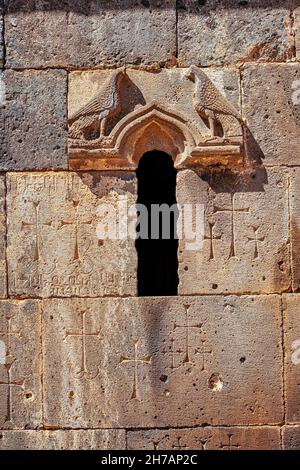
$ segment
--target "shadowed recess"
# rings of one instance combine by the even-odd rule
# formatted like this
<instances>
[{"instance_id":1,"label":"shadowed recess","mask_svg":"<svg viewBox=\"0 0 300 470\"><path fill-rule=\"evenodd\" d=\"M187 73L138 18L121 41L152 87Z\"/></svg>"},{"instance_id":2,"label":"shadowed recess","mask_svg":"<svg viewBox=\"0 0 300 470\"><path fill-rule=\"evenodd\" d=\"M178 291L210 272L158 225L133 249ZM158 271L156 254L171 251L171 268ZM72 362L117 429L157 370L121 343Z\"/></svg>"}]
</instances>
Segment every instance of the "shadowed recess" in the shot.
<instances>
[{"instance_id":1,"label":"shadowed recess","mask_svg":"<svg viewBox=\"0 0 300 470\"><path fill-rule=\"evenodd\" d=\"M177 207L174 212L170 211L168 215L160 217L159 232L158 239L151 239L150 235L155 223L153 215L151 217L151 205L165 204L169 206L176 204L176 171L173 165L172 159L167 153L156 151L152 151L144 154L139 163L137 171L138 185L138 196L137 203L142 204L148 209L148 239L137 238L136 242L136 246L138 257L138 296L160 296L177 295L178 279L178 261L177 257L178 243L176 236L176 225L178 217L178 212ZM167 239L163 239L162 226L162 221L170 227L170 237ZM141 225L138 219L137 228L138 235L141 230ZM170 215L170 219L166 219Z\"/></svg>"}]
</instances>

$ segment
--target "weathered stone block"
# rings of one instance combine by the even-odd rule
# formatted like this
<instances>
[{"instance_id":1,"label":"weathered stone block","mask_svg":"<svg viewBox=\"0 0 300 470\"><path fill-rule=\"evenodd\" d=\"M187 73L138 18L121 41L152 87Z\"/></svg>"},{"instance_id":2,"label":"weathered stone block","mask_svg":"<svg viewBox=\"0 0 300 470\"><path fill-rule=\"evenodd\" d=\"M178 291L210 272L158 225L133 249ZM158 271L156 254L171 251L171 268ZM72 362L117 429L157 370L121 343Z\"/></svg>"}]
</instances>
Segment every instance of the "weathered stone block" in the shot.
<instances>
[{"instance_id":1,"label":"weathered stone block","mask_svg":"<svg viewBox=\"0 0 300 470\"><path fill-rule=\"evenodd\" d=\"M5 202L5 176L0 175L0 298L6 297L7 289L7 276L6 255L6 225Z\"/></svg>"},{"instance_id":2,"label":"weathered stone block","mask_svg":"<svg viewBox=\"0 0 300 470\"><path fill-rule=\"evenodd\" d=\"M273 65L269 64L258 66L250 65L245 67L243 71L243 113L246 123L256 142L257 149L256 154L263 164L270 165L299 165L300 159L300 93L299 89L300 69L300 64Z\"/></svg>"},{"instance_id":3,"label":"weathered stone block","mask_svg":"<svg viewBox=\"0 0 300 470\"><path fill-rule=\"evenodd\" d=\"M285 323L284 327L285 331L285 372L286 394L286 404L287 424L300 423L300 342L300 318L299 314L300 304L300 294L284 295L284 303L283 303L285 318Z\"/></svg>"},{"instance_id":4,"label":"weathered stone block","mask_svg":"<svg viewBox=\"0 0 300 470\"><path fill-rule=\"evenodd\" d=\"M97 226L101 221L105 227L107 221L116 222L119 215L119 206L127 202L129 206L135 202L135 178L132 174L90 173L50 173L9 173L7 202L8 214L8 237L9 291L11 296L64 297L80 296L87 297L96 297L106 295L136 295L136 253L133 240L99 239L97 235ZM120 226L118 221L116 227L118 237Z\"/></svg>"},{"instance_id":5,"label":"weathered stone block","mask_svg":"<svg viewBox=\"0 0 300 470\"><path fill-rule=\"evenodd\" d=\"M300 59L300 6L294 9L294 23L295 37L296 55L297 59ZM297 2L297 0L294 1Z\"/></svg>"},{"instance_id":6,"label":"weathered stone block","mask_svg":"<svg viewBox=\"0 0 300 470\"><path fill-rule=\"evenodd\" d=\"M0 3L0 67L2 67L4 62L4 57L3 38L3 0L1 0Z\"/></svg>"},{"instance_id":7,"label":"weathered stone block","mask_svg":"<svg viewBox=\"0 0 300 470\"><path fill-rule=\"evenodd\" d=\"M291 237L292 259L292 271L293 291L300 291L300 258L299 260L300 252L300 168L292 168L290 171L291 176L290 181L290 197L291 219Z\"/></svg>"},{"instance_id":8,"label":"weathered stone block","mask_svg":"<svg viewBox=\"0 0 300 470\"><path fill-rule=\"evenodd\" d=\"M246 3L235 0L222 0L217 2L213 0L199 2L198 0L182 0L179 2L178 25L179 60L182 66L193 63L201 65L222 64L229 64L229 63L261 60L266 61L281 61L293 57L294 49L290 13L290 4L289 0L281 1L279 6L277 0L268 1L266 5L259 0L251 0Z\"/></svg>"},{"instance_id":9,"label":"weathered stone block","mask_svg":"<svg viewBox=\"0 0 300 470\"><path fill-rule=\"evenodd\" d=\"M125 430L110 430L70 430L44 431L2 431L0 434L0 450L111 450L121 450L126 448L125 437Z\"/></svg>"},{"instance_id":10,"label":"weathered stone block","mask_svg":"<svg viewBox=\"0 0 300 470\"><path fill-rule=\"evenodd\" d=\"M66 104L67 94L67 72L50 70L44 71L5 71L6 101L4 109L4 136L1 140L0 157L0 170L45 169L67 168L67 108Z\"/></svg>"},{"instance_id":11,"label":"weathered stone block","mask_svg":"<svg viewBox=\"0 0 300 470\"><path fill-rule=\"evenodd\" d=\"M187 450L273 450L280 449L280 427L274 427L204 427L206 428L184 429L151 430L135 431L129 431L127 434L127 448L130 450L170 450L183 452Z\"/></svg>"},{"instance_id":12,"label":"weathered stone block","mask_svg":"<svg viewBox=\"0 0 300 470\"><path fill-rule=\"evenodd\" d=\"M300 450L300 426L284 426L283 429L282 433L283 437L283 450Z\"/></svg>"},{"instance_id":13,"label":"weathered stone block","mask_svg":"<svg viewBox=\"0 0 300 470\"><path fill-rule=\"evenodd\" d=\"M78 67L107 66L123 65L127 63L139 65L159 64L174 60L176 49L176 23L175 0L167 0L163 2L153 0L136 2L131 0L112 0L108 2L104 0L92 0L88 2L80 0L70 0L62 5L62 1L56 0L33 6L31 2L24 2L20 0L11 0L8 5L8 11L6 17L6 37L7 65L11 67L69 66Z\"/></svg>"},{"instance_id":14,"label":"weathered stone block","mask_svg":"<svg viewBox=\"0 0 300 470\"><path fill-rule=\"evenodd\" d=\"M26 300L18 302L12 301L0 301L0 324L0 429L14 428L25 429L35 429L41 425L41 354L41 313L39 304L35 301Z\"/></svg>"},{"instance_id":15,"label":"weathered stone block","mask_svg":"<svg viewBox=\"0 0 300 470\"><path fill-rule=\"evenodd\" d=\"M184 295L210 293L269 293L286 291L290 286L289 221L288 198L289 174L284 170L268 169L267 175L263 169L258 169L250 175L235 175L223 173L218 175L206 174L198 175L195 171L187 170L179 172L177 178L177 202L182 205L187 203L204 205L205 215L205 229L203 246L195 249L185 240L179 240L179 294Z\"/></svg>"},{"instance_id":16,"label":"weathered stone block","mask_svg":"<svg viewBox=\"0 0 300 470\"><path fill-rule=\"evenodd\" d=\"M193 426L199 424L223 425L276 424L282 421L283 414L281 364L281 316L279 296L240 297L202 296L204 297L101 299L51 299L43 301L44 321L44 401L45 425L80 428Z\"/></svg>"}]
</instances>

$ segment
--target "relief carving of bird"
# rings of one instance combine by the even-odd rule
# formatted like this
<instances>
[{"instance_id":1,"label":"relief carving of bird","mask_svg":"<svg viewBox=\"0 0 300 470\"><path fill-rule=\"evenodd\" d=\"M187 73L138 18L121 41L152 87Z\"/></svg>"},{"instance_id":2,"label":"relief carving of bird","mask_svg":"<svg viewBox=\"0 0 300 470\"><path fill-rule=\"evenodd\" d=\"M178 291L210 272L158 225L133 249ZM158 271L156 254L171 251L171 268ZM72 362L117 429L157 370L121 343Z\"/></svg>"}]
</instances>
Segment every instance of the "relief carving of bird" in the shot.
<instances>
[{"instance_id":1,"label":"relief carving of bird","mask_svg":"<svg viewBox=\"0 0 300 470\"><path fill-rule=\"evenodd\" d=\"M228 131L231 128L236 129L238 122L241 126L242 122L241 117L233 105L229 102L227 98L223 96L203 71L196 66L192 65L186 75L189 79L195 83L195 89L193 101L195 110L204 120L208 121L211 135L207 141L212 140L226 140ZM221 138L218 133L218 125L221 124L223 135Z\"/></svg>"},{"instance_id":2,"label":"relief carving of bird","mask_svg":"<svg viewBox=\"0 0 300 470\"><path fill-rule=\"evenodd\" d=\"M117 116L121 109L120 96L120 91L119 86L126 73L125 67L113 72L111 76L107 79L95 97L82 107L73 115L69 118L69 137L73 139L80 139L89 140L93 139L95 135L100 139L106 135L106 128L108 120Z\"/></svg>"}]
</instances>

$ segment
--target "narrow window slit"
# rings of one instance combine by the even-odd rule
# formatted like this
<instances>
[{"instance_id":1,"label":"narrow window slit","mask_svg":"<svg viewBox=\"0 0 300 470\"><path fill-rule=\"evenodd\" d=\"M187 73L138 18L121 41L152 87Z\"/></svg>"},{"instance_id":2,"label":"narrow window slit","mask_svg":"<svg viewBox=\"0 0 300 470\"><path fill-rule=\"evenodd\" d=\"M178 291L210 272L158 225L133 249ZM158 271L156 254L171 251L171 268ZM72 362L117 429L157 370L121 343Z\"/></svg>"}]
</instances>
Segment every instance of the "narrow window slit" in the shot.
<instances>
[{"instance_id":1,"label":"narrow window slit","mask_svg":"<svg viewBox=\"0 0 300 470\"><path fill-rule=\"evenodd\" d=\"M157 150L146 153L141 157L137 171L138 187L138 194L137 203L147 207L147 227L141 230L143 218L139 217L136 228L137 232L136 248L138 257L138 267L137 272L139 296L168 296L177 295L178 281L178 241L176 235L176 228L178 217L178 209L176 203L176 173L171 156ZM158 204L162 210L158 211ZM156 238L152 237L156 232ZM159 228L157 223L159 219Z\"/></svg>"}]
</instances>

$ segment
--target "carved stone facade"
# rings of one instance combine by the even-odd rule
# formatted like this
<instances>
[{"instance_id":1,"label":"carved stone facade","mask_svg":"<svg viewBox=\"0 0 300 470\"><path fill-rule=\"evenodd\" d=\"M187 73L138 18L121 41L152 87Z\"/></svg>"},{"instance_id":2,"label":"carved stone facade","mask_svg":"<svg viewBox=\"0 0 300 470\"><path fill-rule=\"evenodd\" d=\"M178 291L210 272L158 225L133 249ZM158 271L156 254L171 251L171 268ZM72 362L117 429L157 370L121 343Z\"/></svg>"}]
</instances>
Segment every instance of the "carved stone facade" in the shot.
<instances>
[{"instance_id":1,"label":"carved stone facade","mask_svg":"<svg viewBox=\"0 0 300 470\"><path fill-rule=\"evenodd\" d=\"M139 159L145 152L159 148L173 157L176 168L199 167L235 168L245 164L243 123L240 112L218 89L211 79L200 68L193 66L187 69L166 69L156 73L125 68L109 71L85 72L75 72L70 74L69 85L69 106L71 113L69 120L69 147L70 167L75 170L135 170ZM78 90L83 90L79 101ZM95 89L94 95L90 94Z\"/></svg>"},{"instance_id":2,"label":"carved stone facade","mask_svg":"<svg viewBox=\"0 0 300 470\"><path fill-rule=\"evenodd\" d=\"M297 0L241 1L154 0L39 2L12 0L0 4L0 449L108 449L187 450L300 449L300 163L300 5ZM124 229L116 214L124 207L134 206L139 197L138 167L143 155L154 150L167 153L176 168L176 199L181 211L185 204L201 204L204 209L203 245L188 251L181 239L178 246L178 296L138 297L138 256L134 238L99 236L99 223L109 206L117 234ZM136 230L137 213L131 213L130 225ZM150 186L156 189L156 173Z\"/></svg>"}]
</instances>

